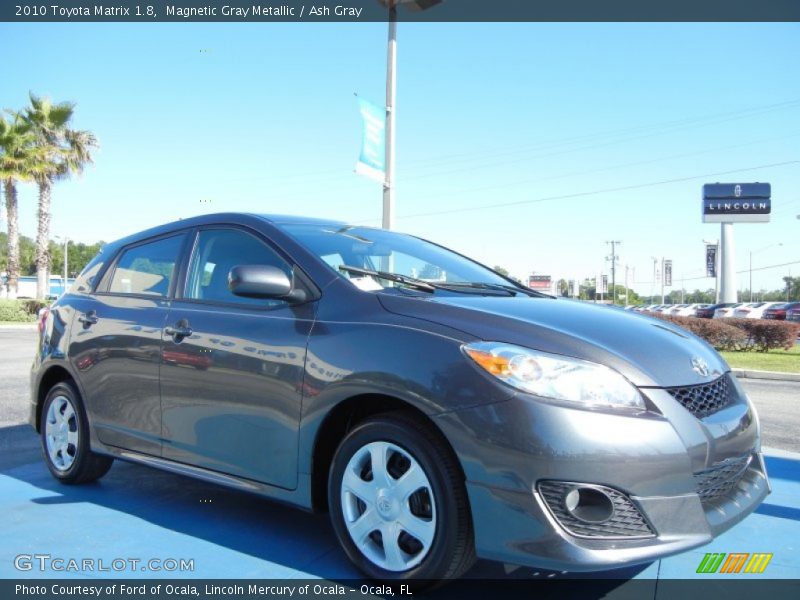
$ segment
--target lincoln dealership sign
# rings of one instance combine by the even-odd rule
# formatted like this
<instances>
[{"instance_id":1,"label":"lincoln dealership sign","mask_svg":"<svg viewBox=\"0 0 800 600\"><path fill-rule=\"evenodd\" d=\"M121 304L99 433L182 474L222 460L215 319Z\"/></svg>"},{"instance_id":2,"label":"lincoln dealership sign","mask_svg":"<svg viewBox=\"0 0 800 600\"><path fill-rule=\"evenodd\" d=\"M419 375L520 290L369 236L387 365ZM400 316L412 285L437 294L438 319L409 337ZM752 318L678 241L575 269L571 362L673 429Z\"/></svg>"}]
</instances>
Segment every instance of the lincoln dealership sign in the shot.
<instances>
[{"instance_id":1,"label":"lincoln dealership sign","mask_svg":"<svg viewBox=\"0 0 800 600\"><path fill-rule=\"evenodd\" d=\"M771 207L771 186L767 183L717 183L703 185L703 222L709 223L764 222L769 222Z\"/></svg>"}]
</instances>

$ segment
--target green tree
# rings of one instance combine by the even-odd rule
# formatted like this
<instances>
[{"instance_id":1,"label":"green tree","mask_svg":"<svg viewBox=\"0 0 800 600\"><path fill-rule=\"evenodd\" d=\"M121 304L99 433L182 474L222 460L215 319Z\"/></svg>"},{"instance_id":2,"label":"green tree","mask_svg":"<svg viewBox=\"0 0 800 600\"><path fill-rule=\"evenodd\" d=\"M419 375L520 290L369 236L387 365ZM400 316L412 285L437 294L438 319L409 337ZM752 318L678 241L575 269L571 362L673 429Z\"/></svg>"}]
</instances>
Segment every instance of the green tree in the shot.
<instances>
[{"instance_id":1,"label":"green tree","mask_svg":"<svg viewBox=\"0 0 800 600\"><path fill-rule=\"evenodd\" d=\"M9 117L0 116L0 180L3 186L7 219L7 231L4 256L7 275L7 286L10 297L16 297L20 272L20 243L18 221L18 208L17 183L32 180L38 165L37 159L40 155L34 145L35 137L28 124L16 114Z\"/></svg>"},{"instance_id":2,"label":"green tree","mask_svg":"<svg viewBox=\"0 0 800 600\"><path fill-rule=\"evenodd\" d=\"M51 214L51 193L54 182L82 171L86 165L92 163L92 152L98 145L96 138L91 132L71 129L69 125L74 113L74 104L69 102L53 103L47 98L40 97L30 93L30 106L24 110L23 117L36 136L36 146L46 157L42 168L36 174L34 179L39 189L36 248L37 298L43 298L48 291L50 264L49 241Z\"/></svg>"},{"instance_id":3,"label":"green tree","mask_svg":"<svg viewBox=\"0 0 800 600\"><path fill-rule=\"evenodd\" d=\"M509 271L503 267L498 265L493 266L493 270L502 275L506 277L509 277Z\"/></svg>"}]
</instances>

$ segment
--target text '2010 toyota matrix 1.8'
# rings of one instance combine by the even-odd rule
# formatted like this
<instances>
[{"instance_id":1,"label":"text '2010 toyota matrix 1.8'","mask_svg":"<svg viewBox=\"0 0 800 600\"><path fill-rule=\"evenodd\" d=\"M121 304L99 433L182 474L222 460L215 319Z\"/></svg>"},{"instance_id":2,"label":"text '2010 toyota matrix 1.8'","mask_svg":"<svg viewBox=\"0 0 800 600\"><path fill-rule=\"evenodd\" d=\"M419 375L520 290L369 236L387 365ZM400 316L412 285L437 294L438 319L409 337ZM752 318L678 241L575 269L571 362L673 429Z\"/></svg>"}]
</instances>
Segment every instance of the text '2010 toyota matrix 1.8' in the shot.
<instances>
[{"instance_id":1,"label":"text '2010 toyota matrix 1.8'","mask_svg":"<svg viewBox=\"0 0 800 600\"><path fill-rule=\"evenodd\" d=\"M479 557L544 568L586 572L641 563L704 544L752 512L768 493L756 412L722 358L704 342L672 324L621 311L541 295L441 246L399 233L312 219L221 213L176 222L108 244L42 320L40 341L32 372L31 424L40 432L46 463L54 477L68 484L98 479L116 457L170 470L318 510L328 510L337 537L349 558L371 578L457 578Z\"/></svg>"}]
</instances>

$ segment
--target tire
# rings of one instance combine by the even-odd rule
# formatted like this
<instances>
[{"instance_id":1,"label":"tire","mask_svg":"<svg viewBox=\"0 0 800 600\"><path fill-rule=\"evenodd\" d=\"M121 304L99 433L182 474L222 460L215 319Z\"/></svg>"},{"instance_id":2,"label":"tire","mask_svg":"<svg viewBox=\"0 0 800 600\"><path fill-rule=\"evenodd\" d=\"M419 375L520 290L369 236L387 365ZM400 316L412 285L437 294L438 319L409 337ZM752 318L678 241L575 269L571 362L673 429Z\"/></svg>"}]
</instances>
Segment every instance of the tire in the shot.
<instances>
[{"instance_id":1,"label":"tire","mask_svg":"<svg viewBox=\"0 0 800 600\"><path fill-rule=\"evenodd\" d=\"M90 449L90 431L84 408L80 396L72 384L66 382L57 383L48 393L43 406L40 433L43 454L47 466L54 478L65 484L78 484L97 480L108 472L113 462L112 458L94 453Z\"/></svg>"},{"instance_id":2,"label":"tire","mask_svg":"<svg viewBox=\"0 0 800 600\"><path fill-rule=\"evenodd\" d=\"M329 476L328 499L332 524L339 542L350 560L370 578L385 581L425 580L424 586L459 577L475 562L473 531L467 496L461 472L452 452L433 427L402 412L395 412L370 418L356 425L343 439L334 456ZM375 463L387 465L385 469L374 470ZM395 540L394 544L387 546L384 540ZM409 473L412 479L402 480Z\"/></svg>"}]
</instances>

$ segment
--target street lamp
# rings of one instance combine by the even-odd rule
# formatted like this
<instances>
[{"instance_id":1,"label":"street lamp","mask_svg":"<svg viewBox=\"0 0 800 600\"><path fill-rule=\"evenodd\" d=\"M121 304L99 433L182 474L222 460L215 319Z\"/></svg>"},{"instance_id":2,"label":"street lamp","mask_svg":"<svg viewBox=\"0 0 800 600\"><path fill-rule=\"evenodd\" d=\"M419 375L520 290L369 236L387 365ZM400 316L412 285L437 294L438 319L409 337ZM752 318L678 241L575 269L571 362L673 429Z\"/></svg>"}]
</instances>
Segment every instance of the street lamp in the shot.
<instances>
[{"instance_id":1,"label":"street lamp","mask_svg":"<svg viewBox=\"0 0 800 600\"><path fill-rule=\"evenodd\" d=\"M62 293L65 293L67 291L68 269L68 238L65 234L65 236L55 236L56 240L63 240L64 250L63 282L63 288Z\"/></svg>"},{"instance_id":2,"label":"street lamp","mask_svg":"<svg viewBox=\"0 0 800 600\"><path fill-rule=\"evenodd\" d=\"M383 188L383 204L382 227L386 229L394 229L394 207L395 203L394 194L395 148L394 138L395 120L396 81L397 17L397 6L402 3L410 10L421 11L441 2L443 0L377 0L381 5L387 8L389 13L388 26L386 91L385 151L385 172Z\"/></svg>"},{"instance_id":3,"label":"street lamp","mask_svg":"<svg viewBox=\"0 0 800 600\"><path fill-rule=\"evenodd\" d=\"M754 251L752 249L749 253L749 276L750 298L750 302L753 302L753 296L752 273L752 261L753 255L771 248L784 245L781 242L776 244L772 244L761 248Z\"/></svg>"}]
</instances>

